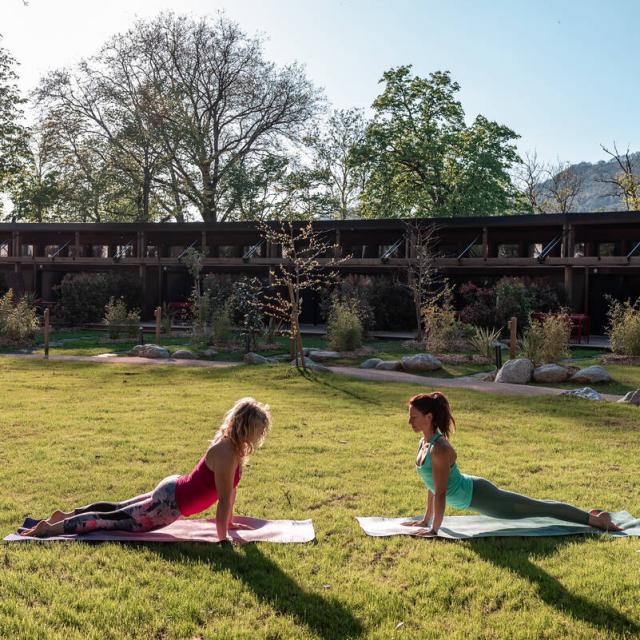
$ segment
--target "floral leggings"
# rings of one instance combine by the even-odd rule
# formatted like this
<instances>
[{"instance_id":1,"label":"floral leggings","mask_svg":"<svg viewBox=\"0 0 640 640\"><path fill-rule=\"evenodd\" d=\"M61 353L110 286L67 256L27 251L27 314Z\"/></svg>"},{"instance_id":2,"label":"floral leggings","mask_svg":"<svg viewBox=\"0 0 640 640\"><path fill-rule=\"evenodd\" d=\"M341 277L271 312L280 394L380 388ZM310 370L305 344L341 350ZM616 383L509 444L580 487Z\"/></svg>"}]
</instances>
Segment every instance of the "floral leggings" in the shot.
<instances>
[{"instance_id":1,"label":"floral leggings","mask_svg":"<svg viewBox=\"0 0 640 640\"><path fill-rule=\"evenodd\" d=\"M65 534L82 534L95 531L110 530L133 532L144 532L154 530L170 524L181 517L175 496L176 481L179 476L175 475L163 479L153 491L122 502L100 502L85 506L74 510L73 515L64 520L63 525Z\"/></svg>"}]
</instances>

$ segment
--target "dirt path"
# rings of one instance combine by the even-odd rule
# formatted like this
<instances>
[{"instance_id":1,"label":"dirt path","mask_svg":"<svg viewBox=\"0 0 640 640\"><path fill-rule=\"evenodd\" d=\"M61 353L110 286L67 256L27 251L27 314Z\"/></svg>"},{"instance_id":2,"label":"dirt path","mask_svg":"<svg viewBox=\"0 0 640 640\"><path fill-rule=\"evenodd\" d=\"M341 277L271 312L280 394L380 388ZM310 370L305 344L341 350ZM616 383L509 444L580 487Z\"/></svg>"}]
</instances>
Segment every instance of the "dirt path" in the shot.
<instances>
[{"instance_id":1,"label":"dirt path","mask_svg":"<svg viewBox=\"0 0 640 640\"><path fill-rule=\"evenodd\" d=\"M364 380L398 382L426 386L436 388L459 388L488 393L493 393L504 395L535 397L544 396L558 396L566 389L504 383L482 382L470 377L462 377L450 379L440 378L430 378L403 372L380 371L373 369L363 369L352 367L332 366L331 371L337 374L356 378ZM607 394L601 394L604 399L610 401L616 401L623 396Z\"/></svg>"},{"instance_id":2,"label":"dirt path","mask_svg":"<svg viewBox=\"0 0 640 640\"><path fill-rule=\"evenodd\" d=\"M68 361L100 363L121 364L146 365L166 365L188 367L211 368L224 368L237 366L243 363L239 362L231 362L200 360L180 359L168 358L170 359L156 359L128 356L99 356L59 355L49 355L49 361ZM44 360L43 355L39 354L8 354L1 355L18 358L40 360Z\"/></svg>"}]
</instances>

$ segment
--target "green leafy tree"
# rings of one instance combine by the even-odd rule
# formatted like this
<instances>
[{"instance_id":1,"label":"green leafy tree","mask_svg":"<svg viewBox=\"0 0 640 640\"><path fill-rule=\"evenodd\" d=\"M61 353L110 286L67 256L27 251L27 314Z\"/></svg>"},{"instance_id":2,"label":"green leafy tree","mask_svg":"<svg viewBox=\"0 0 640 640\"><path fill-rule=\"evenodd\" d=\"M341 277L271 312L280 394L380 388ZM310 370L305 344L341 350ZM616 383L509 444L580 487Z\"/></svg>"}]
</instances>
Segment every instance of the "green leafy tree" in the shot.
<instances>
[{"instance_id":1,"label":"green leafy tree","mask_svg":"<svg viewBox=\"0 0 640 640\"><path fill-rule=\"evenodd\" d=\"M511 203L516 194L508 171L519 159L513 142L518 136L509 128L478 115L471 126L466 125L462 105L456 98L459 86L447 72L434 72L426 79L411 75L411 66L400 66L383 74L384 90L373 103L374 117L368 125L364 143L354 149L353 160L369 174L361 197L364 215L370 217L409 217L487 215L502 213L512 208Z\"/></svg>"},{"instance_id":2,"label":"green leafy tree","mask_svg":"<svg viewBox=\"0 0 640 640\"><path fill-rule=\"evenodd\" d=\"M28 138L26 129L21 125L22 113L22 106L25 101L20 94L16 84L17 76L15 71L16 61L5 48L0 47L0 191L5 190L11 186L21 170L24 157L28 154L27 143ZM0 214L2 203L0 199Z\"/></svg>"}]
</instances>

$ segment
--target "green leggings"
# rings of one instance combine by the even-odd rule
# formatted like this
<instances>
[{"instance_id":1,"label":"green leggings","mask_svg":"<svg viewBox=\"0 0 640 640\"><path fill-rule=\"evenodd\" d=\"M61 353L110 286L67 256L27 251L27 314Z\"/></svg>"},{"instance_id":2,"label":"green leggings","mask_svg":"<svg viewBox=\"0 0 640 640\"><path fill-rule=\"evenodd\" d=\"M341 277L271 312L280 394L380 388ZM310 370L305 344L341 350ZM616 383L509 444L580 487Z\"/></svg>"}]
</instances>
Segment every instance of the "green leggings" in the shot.
<instances>
[{"instance_id":1,"label":"green leggings","mask_svg":"<svg viewBox=\"0 0 640 640\"><path fill-rule=\"evenodd\" d=\"M490 482L483 478L474 478L472 499L470 505L470 509L495 518L508 519L517 519L531 517L550 517L574 523L589 524L589 513L565 503L554 501L536 500L520 494L499 489Z\"/></svg>"}]
</instances>

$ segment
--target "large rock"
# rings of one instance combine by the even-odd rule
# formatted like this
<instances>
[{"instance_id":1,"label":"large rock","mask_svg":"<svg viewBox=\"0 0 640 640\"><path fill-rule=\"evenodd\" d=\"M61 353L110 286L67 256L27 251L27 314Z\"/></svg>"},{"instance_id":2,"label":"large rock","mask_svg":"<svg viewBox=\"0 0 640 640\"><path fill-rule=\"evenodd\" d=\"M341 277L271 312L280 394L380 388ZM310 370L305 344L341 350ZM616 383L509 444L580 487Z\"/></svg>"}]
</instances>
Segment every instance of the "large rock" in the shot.
<instances>
[{"instance_id":1,"label":"large rock","mask_svg":"<svg viewBox=\"0 0 640 640\"><path fill-rule=\"evenodd\" d=\"M620 403L625 403L637 405L640 405L640 389L636 389L636 390L628 392L625 396L617 401Z\"/></svg>"},{"instance_id":2,"label":"large rock","mask_svg":"<svg viewBox=\"0 0 640 640\"><path fill-rule=\"evenodd\" d=\"M249 352L243 355L243 359L244 363L250 365L260 365L269 363L269 360L265 357L261 355L257 354L253 352Z\"/></svg>"},{"instance_id":3,"label":"large rock","mask_svg":"<svg viewBox=\"0 0 640 640\"><path fill-rule=\"evenodd\" d=\"M602 367L597 365L593 365L580 370L573 375L569 380L576 382L593 384L594 383L609 382L611 378L607 371Z\"/></svg>"},{"instance_id":4,"label":"large rock","mask_svg":"<svg viewBox=\"0 0 640 640\"><path fill-rule=\"evenodd\" d=\"M375 366L376 370L392 371L397 371L402 370L402 366L400 361L382 361Z\"/></svg>"},{"instance_id":5,"label":"large rock","mask_svg":"<svg viewBox=\"0 0 640 640\"><path fill-rule=\"evenodd\" d=\"M602 396L598 392L588 387L581 388L563 392L559 395L565 396L569 396L581 398L591 400L599 401L603 400Z\"/></svg>"},{"instance_id":6,"label":"large rock","mask_svg":"<svg viewBox=\"0 0 640 640\"><path fill-rule=\"evenodd\" d=\"M180 349L175 351L171 356L175 359L189 359L187 360L195 359L196 357L193 352L187 349Z\"/></svg>"},{"instance_id":7,"label":"large rock","mask_svg":"<svg viewBox=\"0 0 640 640\"><path fill-rule=\"evenodd\" d=\"M170 354L168 350L158 345L152 344L146 344L142 345L137 345L132 348L128 354L131 356L159 359L166 359L170 358Z\"/></svg>"},{"instance_id":8,"label":"large rock","mask_svg":"<svg viewBox=\"0 0 640 640\"><path fill-rule=\"evenodd\" d=\"M430 354L415 354L417 355L404 356L401 360L401 365L404 370L408 372L425 372L437 370L442 368L442 363L437 358Z\"/></svg>"},{"instance_id":9,"label":"large rock","mask_svg":"<svg viewBox=\"0 0 640 640\"><path fill-rule=\"evenodd\" d=\"M207 349L203 350L201 355L208 358L215 358L217 355L217 351L212 347L208 347Z\"/></svg>"},{"instance_id":10,"label":"large rock","mask_svg":"<svg viewBox=\"0 0 640 640\"><path fill-rule=\"evenodd\" d=\"M341 353L334 351L310 349L309 356L314 360L318 362L323 362L328 360L337 359L341 357Z\"/></svg>"},{"instance_id":11,"label":"large rock","mask_svg":"<svg viewBox=\"0 0 640 640\"><path fill-rule=\"evenodd\" d=\"M564 382L570 377L570 373L568 369L562 366L555 364L545 364L534 369L533 376L534 381L544 383L549 383Z\"/></svg>"},{"instance_id":12,"label":"large rock","mask_svg":"<svg viewBox=\"0 0 640 640\"><path fill-rule=\"evenodd\" d=\"M534 365L531 360L524 358L520 358L507 361L498 372L494 382L502 383L525 384L530 381L534 370Z\"/></svg>"},{"instance_id":13,"label":"large rock","mask_svg":"<svg viewBox=\"0 0 640 640\"><path fill-rule=\"evenodd\" d=\"M379 358L370 358L361 363L360 368L367 369L372 369L377 368L377 365L383 362L383 360Z\"/></svg>"}]
</instances>

